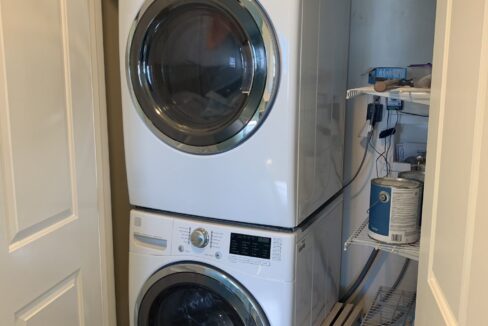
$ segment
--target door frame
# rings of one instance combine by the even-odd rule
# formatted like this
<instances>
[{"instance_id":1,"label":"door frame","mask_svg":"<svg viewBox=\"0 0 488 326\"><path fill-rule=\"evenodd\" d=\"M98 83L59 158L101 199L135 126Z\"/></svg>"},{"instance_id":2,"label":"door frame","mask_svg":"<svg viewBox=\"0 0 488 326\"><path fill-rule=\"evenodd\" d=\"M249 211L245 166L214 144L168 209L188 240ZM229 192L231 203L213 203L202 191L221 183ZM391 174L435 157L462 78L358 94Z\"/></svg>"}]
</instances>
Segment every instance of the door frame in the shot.
<instances>
[{"instance_id":1,"label":"door frame","mask_svg":"<svg viewBox=\"0 0 488 326\"><path fill-rule=\"evenodd\" d=\"M103 42L102 4L100 0L88 0L91 20L90 25L92 69L94 112L94 130L96 146L96 153L97 179L98 187L97 191L99 219L100 259L102 287L101 291L103 304L102 309L104 324L108 326L116 326L116 306L114 276L113 239L112 230L111 196L110 185L109 154L107 113L105 84L104 51Z\"/></svg>"}]
</instances>

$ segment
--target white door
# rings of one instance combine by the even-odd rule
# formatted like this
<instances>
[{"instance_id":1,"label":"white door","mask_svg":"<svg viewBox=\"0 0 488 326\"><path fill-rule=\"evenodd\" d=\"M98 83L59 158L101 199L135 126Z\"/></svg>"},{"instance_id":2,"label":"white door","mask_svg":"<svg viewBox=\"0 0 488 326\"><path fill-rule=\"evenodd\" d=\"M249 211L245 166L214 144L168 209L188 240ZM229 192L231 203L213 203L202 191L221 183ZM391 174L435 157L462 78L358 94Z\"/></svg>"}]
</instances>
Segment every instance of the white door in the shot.
<instances>
[{"instance_id":1,"label":"white door","mask_svg":"<svg viewBox=\"0 0 488 326\"><path fill-rule=\"evenodd\" d=\"M421 246L416 325L488 325L487 299L488 289L488 72L488 0L438 0L434 60L433 86L430 113L427 168Z\"/></svg>"},{"instance_id":2,"label":"white door","mask_svg":"<svg viewBox=\"0 0 488 326\"><path fill-rule=\"evenodd\" d=\"M101 64L100 0L0 0L0 277L0 325L5 326L21 326L114 325L109 210L104 199L108 195L106 165L106 144L104 123L103 70Z\"/></svg>"}]
</instances>

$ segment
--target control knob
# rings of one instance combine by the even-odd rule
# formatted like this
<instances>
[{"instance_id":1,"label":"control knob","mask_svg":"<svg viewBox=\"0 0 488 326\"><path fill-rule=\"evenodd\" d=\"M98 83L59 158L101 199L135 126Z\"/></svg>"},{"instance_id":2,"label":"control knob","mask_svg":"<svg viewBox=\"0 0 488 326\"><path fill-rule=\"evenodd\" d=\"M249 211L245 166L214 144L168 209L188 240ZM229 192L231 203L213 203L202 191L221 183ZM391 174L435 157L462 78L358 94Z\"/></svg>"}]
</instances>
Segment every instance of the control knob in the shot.
<instances>
[{"instance_id":1,"label":"control knob","mask_svg":"<svg viewBox=\"0 0 488 326\"><path fill-rule=\"evenodd\" d=\"M198 248L203 248L207 246L209 241L209 237L208 233L205 229L201 228L196 228L191 234L191 241L192 245Z\"/></svg>"}]
</instances>

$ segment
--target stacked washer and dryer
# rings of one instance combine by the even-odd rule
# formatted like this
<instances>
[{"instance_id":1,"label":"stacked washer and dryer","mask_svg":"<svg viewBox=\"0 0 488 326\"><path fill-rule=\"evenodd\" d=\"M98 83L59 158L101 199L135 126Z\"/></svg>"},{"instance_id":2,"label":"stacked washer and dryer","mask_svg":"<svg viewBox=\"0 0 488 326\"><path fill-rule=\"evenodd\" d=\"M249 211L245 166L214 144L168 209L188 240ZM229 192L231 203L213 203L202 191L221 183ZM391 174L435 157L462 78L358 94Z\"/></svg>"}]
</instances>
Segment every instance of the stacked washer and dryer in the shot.
<instances>
[{"instance_id":1,"label":"stacked washer and dryer","mask_svg":"<svg viewBox=\"0 0 488 326\"><path fill-rule=\"evenodd\" d=\"M131 213L130 246L130 298L131 326L190 325L317 325L338 299L341 246L342 199L339 195L342 183L343 139L349 4L342 0L120 0L119 7L124 136L130 201L134 208Z\"/></svg>"}]
</instances>

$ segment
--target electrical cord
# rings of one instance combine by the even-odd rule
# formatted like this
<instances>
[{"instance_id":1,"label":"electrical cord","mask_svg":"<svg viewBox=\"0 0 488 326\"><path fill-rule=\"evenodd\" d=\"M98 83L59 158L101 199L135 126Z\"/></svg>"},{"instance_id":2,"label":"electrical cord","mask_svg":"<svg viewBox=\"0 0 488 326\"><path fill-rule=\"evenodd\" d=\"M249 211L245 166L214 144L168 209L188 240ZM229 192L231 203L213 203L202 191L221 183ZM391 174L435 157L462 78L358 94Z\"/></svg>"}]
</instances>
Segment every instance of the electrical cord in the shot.
<instances>
[{"instance_id":1,"label":"electrical cord","mask_svg":"<svg viewBox=\"0 0 488 326\"><path fill-rule=\"evenodd\" d=\"M378 255L379 251L378 249L373 249L366 263L358 276L354 282L349 288L346 292L339 300L339 302L346 303L356 291L359 287L365 278L371 267L376 259Z\"/></svg>"},{"instance_id":2,"label":"electrical cord","mask_svg":"<svg viewBox=\"0 0 488 326\"><path fill-rule=\"evenodd\" d=\"M370 142L370 146L371 146L378 156L375 162L376 177L378 178L379 177L378 162L378 161L380 157L384 157L384 153L380 153L372 143L373 142Z\"/></svg>"},{"instance_id":3,"label":"electrical cord","mask_svg":"<svg viewBox=\"0 0 488 326\"><path fill-rule=\"evenodd\" d=\"M345 303L349 300L359 287L364 280L367 274L371 268L378 255L379 251L378 249L374 249L371 253L365 265L353 284L349 288L344 295L340 298L339 302ZM410 263L410 259L406 258L401 270L397 278L392 286L392 291L397 289L398 285L400 284L404 277L408 268ZM385 302L389 299L390 295L388 295L381 301Z\"/></svg>"},{"instance_id":4,"label":"electrical cord","mask_svg":"<svg viewBox=\"0 0 488 326\"><path fill-rule=\"evenodd\" d=\"M397 278L392 286L392 287L390 292L386 294L382 301L383 302L387 302L394 290L396 290L398 286L404 277L408 268L410 263L410 259L406 258L403 266ZM379 326L384 326L395 325L400 318L402 318L405 313L404 311L399 311L397 315L390 321L384 323ZM377 313L380 310L376 310Z\"/></svg>"},{"instance_id":5,"label":"electrical cord","mask_svg":"<svg viewBox=\"0 0 488 326\"><path fill-rule=\"evenodd\" d=\"M368 132L367 141L363 156L359 166L356 172L352 178L337 191L335 195L334 195L327 201L318 207L306 220L309 221L313 221L313 216L315 216L325 208L331 202L341 195L346 188L354 182L354 181L358 176L364 165L370 144L371 139L373 134L373 130L372 130Z\"/></svg>"},{"instance_id":6,"label":"electrical cord","mask_svg":"<svg viewBox=\"0 0 488 326\"><path fill-rule=\"evenodd\" d=\"M359 287L364 280L367 274L371 268L378 255L379 251L378 249L374 249L371 253L365 265L360 273L352 285L348 289L344 295L340 298L339 302L345 303L349 300ZM408 268L410 263L410 259L406 258L402 268L393 285L392 286L392 291L397 289L398 285L400 284L404 277ZM385 302L389 299L390 295L388 295L381 301ZM396 317L398 319L402 316L400 315Z\"/></svg>"},{"instance_id":7,"label":"electrical cord","mask_svg":"<svg viewBox=\"0 0 488 326\"><path fill-rule=\"evenodd\" d=\"M389 135L388 138L388 145L387 147L385 156L388 157L392 144L392 136L394 135ZM391 174L391 166L390 162L387 161L387 176L390 176ZM399 115L397 111L396 113L396 119L393 129L396 129L398 125L399 119ZM388 111L387 130L389 126L388 125L390 116Z\"/></svg>"},{"instance_id":8,"label":"electrical cord","mask_svg":"<svg viewBox=\"0 0 488 326\"><path fill-rule=\"evenodd\" d=\"M385 139L385 150L381 154L371 143L373 135L374 129L369 132L364 153L358 169L351 179L340 189L339 193L349 186L358 176L364 165L369 147L371 146L379 156L376 160L376 167L379 158L383 157L385 161L387 171L387 175L389 175L389 164L387 156L391 147L391 134L388 138L388 146L387 143L387 139ZM376 259L379 253L379 249L373 249L366 263L358 276L352 285L348 289L344 295L339 300L339 302L346 303L357 290L364 280ZM410 259L407 258L399 274L392 287L393 291L396 289L404 277L410 263ZM397 111L395 125L395 129L398 124L399 119L399 115ZM387 120L387 129L389 123L390 115L388 111ZM386 301L389 298L385 298Z\"/></svg>"},{"instance_id":9,"label":"electrical cord","mask_svg":"<svg viewBox=\"0 0 488 326\"><path fill-rule=\"evenodd\" d=\"M339 301L344 302L348 300L356 290L362 282L375 260L380 250L374 249L371 254L361 272L358 277L355 281L353 285L349 288ZM368 134L365 148L364 153L359 166L356 172L350 180L340 189L339 193L343 192L349 185L353 183L360 173L364 165L372 138L373 137L374 129L372 129Z\"/></svg>"},{"instance_id":10,"label":"electrical cord","mask_svg":"<svg viewBox=\"0 0 488 326\"><path fill-rule=\"evenodd\" d=\"M415 116L427 118L429 117L429 115L425 115L414 113L402 111L399 112L402 114Z\"/></svg>"},{"instance_id":11,"label":"electrical cord","mask_svg":"<svg viewBox=\"0 0 488 326\"><path fill-rule=\"evenodd\" d=\"M389 175L389 169L390 171L388 157L389 146L391 139L389 135L388 137L384 138L385 158L386 177L390 176ZM387 111L387 116L386 129L390 128L389 127L390 119L390 110Z\"/></svg>"},{"instance_id":12,"label":"electrical cord","mask_svg":"<svg viewBox=\"0 0 488 326\"><path fill-rule=\"evenodd\" d=\"M384 143L383 150L381 153L373 146L372 146L378 155L375 161L376 176L379 177L378 163L380 159L384 160L386 172L386 176L388 176L388 170L389 164L387 156L387 141L391 135L389 136L384 138ZM389 109L387 112L386 129L388 129L389 123L390 113Z\"/></svg>"},{"instance_id":13,"label":"electrical cord","mask_svg":"<svg viewBox=\"0 0 488 326\"><path fill-rule=\"evenodd\" d=\"M395 282L392 287L393 290L395 290L403 279L405 275L410 263L410 259L408 258L406 258L403 266Z\"/></svg>"},{"instance_id":14,"label":"electrical cord","mask_svg":"<svg viewBox=\"0 0 488 326\"><path fill-rule=\"evenodd\" d=\"M379 252L379 249L374 249L371 253L369 258L363 269L358 277L354 283L346 292L340 299L338 302L345 303L349 300L359 287L364 280L371 267L376 259ZM403 279L408 269L410 263L410 259L406 258L401 270L397 278L392 286L392 291L383 298L382 302L387 302L394 290L396 290L399 285ZM400 312L395 316L393 320L382 324L379 326L383 326L394 325L404 314L404 312ZM379 312L379 309L374 312Z\"/></svg>"},{"instance_id":15,"label":"electrical cord","mask_svg":"<svg viewBox=\"0 0 488 326\"><path fill-rule=\"evenodd\" d=\"M382 302L386 302L390 297L392 292L397 289L398 286L403 279L405 275L410 263L410 259L409 258L405 258L405 261L399 274L396 279L391 288L391 292L385 295L384 300L383 298Z\"/></svg>"},{"instance_id":16,"label":"electrical cord","mask_svg":"<svg viewBox=\"0 0 488 326\"><path fill-rule=\"evenodd\" d=\"M379 249L374 249L370 255L366 264L358 277L352 286L347 290L346 294L342 296L342 298L338 301L343 302L348 300L356 290L362 282L375 260L379 252ZM367 139L364 152L360 163L355 173L349 181L345 184L341 188L338 193L342 193L345 189L353 183L359 175L365 163L369 147L371 146L371 141L373 136L374 130L374 126L373 129L368 132Z\"/></svg>"},{"instance_id":17,"label":"electrical cord","mask_svg":"<svg viewBox=\"0 0 488 326\"><path fill-rule=\"evenodd\" d=\"M373 134L373 130L372 130L368 132L367 140L363 156L359 166L356 172L350 180L345 184L342 187L339 191L339 193L340 193L353 183L360 173L364 165L367 155L370 144Z\"/></svg>"}]
</instances>

